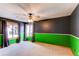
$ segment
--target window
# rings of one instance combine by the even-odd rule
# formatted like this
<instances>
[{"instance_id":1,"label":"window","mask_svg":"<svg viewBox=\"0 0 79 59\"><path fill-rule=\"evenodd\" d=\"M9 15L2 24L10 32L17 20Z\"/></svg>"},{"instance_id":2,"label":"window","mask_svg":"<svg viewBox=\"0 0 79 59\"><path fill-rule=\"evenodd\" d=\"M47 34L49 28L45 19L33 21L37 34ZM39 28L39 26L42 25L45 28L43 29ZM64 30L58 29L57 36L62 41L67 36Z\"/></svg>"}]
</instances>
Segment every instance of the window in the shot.
<instances>
[{"instance_id":1,"label":"window","mask_svg":"<svg viewBox=\"0 0 79 59\"><path fill-rule=\"evenodd\" d=\"M13 38L18 38L18 24L13 22L7 22L7 35L8 39Z\"/></svg>"},{"instance_id":2,"label":"window","mask_svg":"<svg viewBox=\"0 0 79 59\"><path fill-rule=\"evenodd\" d=\"M26 27L26 37L32 37L33 33L33 23L29 24L27 24Z\"/></svg>"}]
</instances>

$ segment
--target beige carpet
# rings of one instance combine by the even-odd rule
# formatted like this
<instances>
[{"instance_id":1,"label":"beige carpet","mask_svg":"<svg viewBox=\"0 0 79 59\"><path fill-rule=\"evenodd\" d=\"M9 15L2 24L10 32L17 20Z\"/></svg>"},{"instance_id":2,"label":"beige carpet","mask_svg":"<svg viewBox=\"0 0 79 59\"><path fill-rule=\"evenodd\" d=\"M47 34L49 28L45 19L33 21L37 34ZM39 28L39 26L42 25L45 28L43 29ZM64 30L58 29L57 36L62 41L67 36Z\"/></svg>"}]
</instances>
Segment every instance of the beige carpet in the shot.
<instances>
[{"instance_id":1,"label":"beige carpet","mask_svg":"<svg viewBox=\"0 0 79 59\"><path fill-rule=\"evenodd\" d=\"M17 44L13 44L5 48L0 49L0 55L3 56L73 56L72 52L71 52L70 48L68 48L66 47L53 45L44 43L37 43L39 42L34 43L26 41L24 42L22 42Z\"/></svg>"}]
</instances>

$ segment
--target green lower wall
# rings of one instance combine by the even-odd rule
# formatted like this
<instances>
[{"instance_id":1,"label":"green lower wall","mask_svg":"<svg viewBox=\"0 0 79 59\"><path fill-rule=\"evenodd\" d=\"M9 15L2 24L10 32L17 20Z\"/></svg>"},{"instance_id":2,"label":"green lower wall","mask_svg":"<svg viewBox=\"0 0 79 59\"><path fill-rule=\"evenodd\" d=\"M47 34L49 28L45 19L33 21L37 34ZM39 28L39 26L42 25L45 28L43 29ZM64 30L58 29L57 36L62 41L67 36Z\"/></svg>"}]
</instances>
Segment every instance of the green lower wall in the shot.
<instances>
[{"instance_id":1,"label":"green lower wall","mask_svg":"<svg viewBox=\"0 0 79 59\"><path fill-rule=\"evenodd\" d=\"M17 43L17 39L9 39L9 44L12 44ZM20 37L23 42L24 38L24 33L21 33L20 36Z\"/></svg>"},{"instance_id":2,"label":"green lower wall","mask_svg":"<svg viewBox=\"0 0 79 59\"><path fill-rule=\"evenodd\" d=\"M50 44L60 45L63 46L70 47L72 51L75 56L79 56L79 38L72 35L61 34L57 34L43 33L35 33L35 40L38 42L42 42ZM13 44L17 42L17 39L10 39L9 42L9 44ZM0 46L2 46L3 42L3 35L0 34ZM32 40L32 38L30 37L28 37L27 36L28 40ZM21 36L23 40L23 35L21 35Z\"/></svg>"},{"instance_id":3,"label":"green lower wall","mask_svg":"<svg viewBox=\"0 0 79 59\"><path fill-rule=\"evenodd\" d=\"M3 36L4 35L0 34L0 46L4 45L3 44Z\"/></svg>"},{"instance_id":4,"label":"green lower wall","mask_svg":"<svg viewBox=\"0 0 79 59\"><path fill-rule=\"evenodd\" d=\"M26 37L26 40L31 41L32 39L32 37Z\"/></svg>"},{"instance_id":5,"label":"green lower wall","mask_svg":"<svg viewBox=\"0 0 79 59\"><path fill-rule=\"evenodd\" d=\"M79 38L72 35L67 34L69 35L63 34L57 34L43 33L35 33L35 40L38 42L42 42L50 44L60 45L63 46L70 47L72 51L75 56L79 56Z\"/></svg>"},{"instance_id":6,"label":"green lower wall","mask_svg":"<svg viewBox=\"0 0 79 59\"><path fill-rule=\"evenodd\" d=\"M57 34L44 33L35 33L35 40L38 42L42 42L50 44L60 45L63 46L70 47L69 43L70 45L70 38L69 40L70 36L67 35Z\"/></svg>"},{"instance_id":7,"label":"green lower wall","mask_svg":"<svg viewBox=\"0 0 79 59\"><path fill-rule=\"evenodd\" d=\"M9 44L13 44L17 42L17 39L9 39Z\"/></svg>"},{"instance_id":8,"label":"green lower wall","mask_svg":"<svg viewBox=\"0 0 79 59\"><path fill-rule=\"evenodd\" d=\"M72 35L70 35L71 39L70 43L72 51L75 56L79 56L79 38Z\"/></svg>"}]
</instances>

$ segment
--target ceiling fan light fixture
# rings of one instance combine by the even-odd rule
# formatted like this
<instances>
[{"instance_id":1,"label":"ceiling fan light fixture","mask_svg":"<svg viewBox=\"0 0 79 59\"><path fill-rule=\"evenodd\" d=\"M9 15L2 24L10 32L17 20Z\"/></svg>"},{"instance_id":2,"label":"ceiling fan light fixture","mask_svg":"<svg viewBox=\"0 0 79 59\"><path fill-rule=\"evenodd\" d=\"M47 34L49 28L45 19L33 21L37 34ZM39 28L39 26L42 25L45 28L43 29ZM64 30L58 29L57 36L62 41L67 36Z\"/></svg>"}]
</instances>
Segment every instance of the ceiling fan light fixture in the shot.
<instances>
[{"instance_id":1,"label":"ceiling fan light fixture","mask_svg":"<svg viewBox=\"0 0 79 59\"><path fill-rule=\"evenodd\" d=\"M29 15L28 18L28 22L33 22L33 14L31 13L27 14Z\"/></svg>"},{"instance_id":2,"label":"ceiling fan light fixture","mask_svg":"<svg viewBox=\"0 0 79 59\"><path fill-rule=\"evenodd\" d=\"M28 22L32 23L34 21L32 20L28 20Z\"/></svg>"}]
</instances>

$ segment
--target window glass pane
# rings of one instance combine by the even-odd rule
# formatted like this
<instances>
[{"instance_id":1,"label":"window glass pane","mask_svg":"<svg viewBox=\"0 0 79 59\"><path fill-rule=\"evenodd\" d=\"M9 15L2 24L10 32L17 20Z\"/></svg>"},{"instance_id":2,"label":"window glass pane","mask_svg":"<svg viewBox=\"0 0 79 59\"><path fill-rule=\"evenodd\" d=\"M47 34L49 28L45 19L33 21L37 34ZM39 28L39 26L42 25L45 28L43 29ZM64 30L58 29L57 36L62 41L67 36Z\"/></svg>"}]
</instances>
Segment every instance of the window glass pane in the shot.
<instances>
[{"instance_id":1,"label":"window glass pane","mask_svg":"<svg viewBox=\"0 0 79 59\"><path fill-rule=\"evenodd\" d=\"M7 22L7 36L9 39L12 38L12 24L9 22Z\"/></svg>"},{"instance_id":2,"label":"window glass pane","mask_svg":"<svg viewBox=\"0 0 79 59\"><path fill-rule=\"evenodd\" d=\"M19 34L18 36L18 24L13 22L7 22L7 35L8 39L13 38L18 38Z\"/></svg>"},{"instance_id":3,"label":"window glass pane","mask_svg":"<svg viewBox=\"0 0 79 59\"><path fill-rule=\"evenodd\" d=\"M33 33L33 23L26 25L26 37L32 37Z\"/></svg>"},{"instance_id":4,"label":"window glass pane","mask_svg":"<svg viewBox=\"0 0 79 59\"><path fill-rule=\"evenodd\" d=\"M13 23L13 38L18 38L18 24L17 23Z\"/></svg>"}]
</instances>

